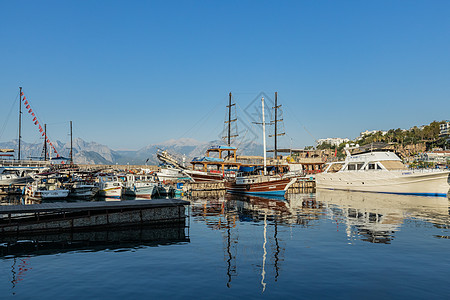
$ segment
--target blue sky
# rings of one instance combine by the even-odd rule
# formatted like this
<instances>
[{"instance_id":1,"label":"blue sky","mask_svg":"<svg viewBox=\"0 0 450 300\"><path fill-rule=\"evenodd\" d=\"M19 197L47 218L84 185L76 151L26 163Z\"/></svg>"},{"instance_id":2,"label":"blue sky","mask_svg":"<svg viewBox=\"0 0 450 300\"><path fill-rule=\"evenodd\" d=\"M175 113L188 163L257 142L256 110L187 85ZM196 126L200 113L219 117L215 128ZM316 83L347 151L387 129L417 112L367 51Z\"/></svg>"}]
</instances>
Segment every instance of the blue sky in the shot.
<instances>
[{"instance_id":1,"label":"blue sky","mask_svg":"<svg viewBox=\"0 0 450 300\"><path fill-rule=\"evenodd\" d=\"M222 130L229 91L238 104L238 117L261 91L271 96L276 90L284 111L284 125L288 135L282 143L299 147L314 144L314 138L339 137L355 138L362 130L405 128L450 118L450 32L450 1L409 1L0 1L0 141L6 141L17 137L17 107L10 111L18 93L18 86L22 87L41 123L47 123L50 139L68 141L69 121L73 120L74 136L107 145L114 149L138 149L150 144L183 137L205 141L217 139ZM39 141L39 133L26 112L23 121L23 139L28 142Z\"/></svg>"}]
</instances>

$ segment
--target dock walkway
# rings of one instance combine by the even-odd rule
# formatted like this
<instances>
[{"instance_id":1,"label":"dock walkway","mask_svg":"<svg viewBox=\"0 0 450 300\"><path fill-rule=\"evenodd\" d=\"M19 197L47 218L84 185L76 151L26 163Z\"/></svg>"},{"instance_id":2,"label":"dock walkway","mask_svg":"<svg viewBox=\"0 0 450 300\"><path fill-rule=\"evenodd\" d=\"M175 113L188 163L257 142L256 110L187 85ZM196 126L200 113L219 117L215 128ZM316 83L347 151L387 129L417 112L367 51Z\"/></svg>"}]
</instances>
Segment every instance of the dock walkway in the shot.
<instances>
[{"instance_id":1,"label":"dock walkway","mask_svg":"<svg viewBox=\"0 0 450 300\"><path fill-rule=\"evenodd\" d=\"M176 224L180 224L184 225L186 217L185 206L191 204L187 201L172 199L156 199L154 200L135 200L100 202L51 203L24 205L8 205L0 206L0 236L19 233L55 231L60 232L78 230L90 230L94 228L117 227L144 225L172 226Z\"/></svg>"}]
</instances>

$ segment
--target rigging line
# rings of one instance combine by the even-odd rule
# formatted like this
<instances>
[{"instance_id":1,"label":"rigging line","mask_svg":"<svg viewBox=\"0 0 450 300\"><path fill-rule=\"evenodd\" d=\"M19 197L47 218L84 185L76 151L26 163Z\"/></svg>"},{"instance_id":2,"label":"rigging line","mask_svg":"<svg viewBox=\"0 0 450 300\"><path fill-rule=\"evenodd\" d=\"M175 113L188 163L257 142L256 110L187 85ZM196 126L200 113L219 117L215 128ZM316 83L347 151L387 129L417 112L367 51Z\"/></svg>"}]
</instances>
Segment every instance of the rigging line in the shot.
<instances>
[{"instance_id":1,"label":"rigging line","mask_svg":"<svg viewBox=\"0 0 450 300\"><path fill-rule=\"evenodd\" d=\"M15 99L12 104L8 114L2 127L0 131L0 140L2 139L4 132L6 129L7 124L11 116L12 112L18 101L17 102L19 95L17 94Z\"/></svg>"},{"instance_id":2,"label":"rigging line","mask_svg":"<svg viewBox=\"0 0 450 300\"><path fill-rule=\"evenodd\" d=\"M199 118L199 120L190 128L182 135L179 138L185 137L188 132L189 132L201 122L203 121L203 123L207 121L214 111L217 110L218 106L223 103L222 102L222 101L227 98L222 98L216 105L215 107L214 107L207 113L206 118Z\"/></svg>"},{"instance_id":3,"label":"rigging line","mask_svg":"<svg viewBox=\"0 0 450 300\"><path fill-rule=\"evenodd\" d=\"M317 144L318 141L310 132L306 127L306 126L302 124L298 118L292 113L292 114L294 117L294 118L303 128L314 140ZM289 109L286 104L282 104L287 107L286 111L290 113L288 114L291 114Z\"/></svg>"},{"instance_id":4,"label":"rigging line","mask_svg":"<svg viewBox=\"0 0 450 300\"><path fill-rule=\"evenodd\" d=\"M57 125L71 123L68 121L63 121L61 122L49 123L45 123L48 125L46 126L53 125Z\"/></svg>"},{"instance_id":5,"label":"rigging line","mask_svg":"<svg viewBox=\"0 0 450 300\"><path fill-rule=\"evenodd\" d=\"M251 122L248 118L244 118L245 121L246 119L246 123L250 124L253 129L253 131L254 129L256 133L258 129L258 131L261 129L256 128L255 123ZM242 112L243 110L237 102L236 104L239 108Z\"/></svg>"}]
</instances>

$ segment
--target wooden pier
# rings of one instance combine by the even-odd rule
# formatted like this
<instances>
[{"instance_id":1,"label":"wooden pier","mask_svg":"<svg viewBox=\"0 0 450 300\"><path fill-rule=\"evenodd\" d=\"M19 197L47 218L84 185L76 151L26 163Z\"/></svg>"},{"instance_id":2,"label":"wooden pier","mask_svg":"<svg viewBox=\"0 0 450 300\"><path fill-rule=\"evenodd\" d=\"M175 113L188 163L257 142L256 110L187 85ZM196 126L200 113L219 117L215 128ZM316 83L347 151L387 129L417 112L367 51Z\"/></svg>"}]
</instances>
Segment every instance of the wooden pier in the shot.
<instances>
[{"instance_id":1,"label":"wooden pier","mask_svg":"<svg viewBox=\"0 0 450 300\"><path fill-rule=\"evenodd\" d=\"M59 232L79 230L91 230L95 228L122 227L140 225L163 225L184 224L186 217L185 206L191 204L187 201L172 199L157 199L153 200L137 200L117 201L99 202L51 203L24 205L8 205L0 206L0 235L7 235L31 232Z\"/></svg>"}]
</instances>

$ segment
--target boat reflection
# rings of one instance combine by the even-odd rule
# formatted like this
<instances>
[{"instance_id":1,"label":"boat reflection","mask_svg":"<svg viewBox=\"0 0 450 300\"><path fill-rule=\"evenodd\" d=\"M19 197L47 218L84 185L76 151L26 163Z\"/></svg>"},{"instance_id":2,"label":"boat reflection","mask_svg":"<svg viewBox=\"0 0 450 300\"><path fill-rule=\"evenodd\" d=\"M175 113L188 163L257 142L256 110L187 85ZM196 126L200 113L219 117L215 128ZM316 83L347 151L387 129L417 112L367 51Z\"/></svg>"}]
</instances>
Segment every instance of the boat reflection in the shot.
<instances>
[{"instance_id":1,"label":"boat reflection","mask_svg":"<svg viewBox=\"0 0 450 300\"><path fill-rule=\"evenodd\" d=\"M316 194L316 199L324 205L327 209L327 217L333 220L340 220L340 224L345 224L345 231L350 242L358 238L367 242L389 244L395 237L395 233L400 230L405 220L416 219L431 223L437 227L448 227L450 223L449 212L449 203L447 198L437 197L428 197L372 193L337 191L323 190L319 189Z\"/></svg>"}]
</instances>

